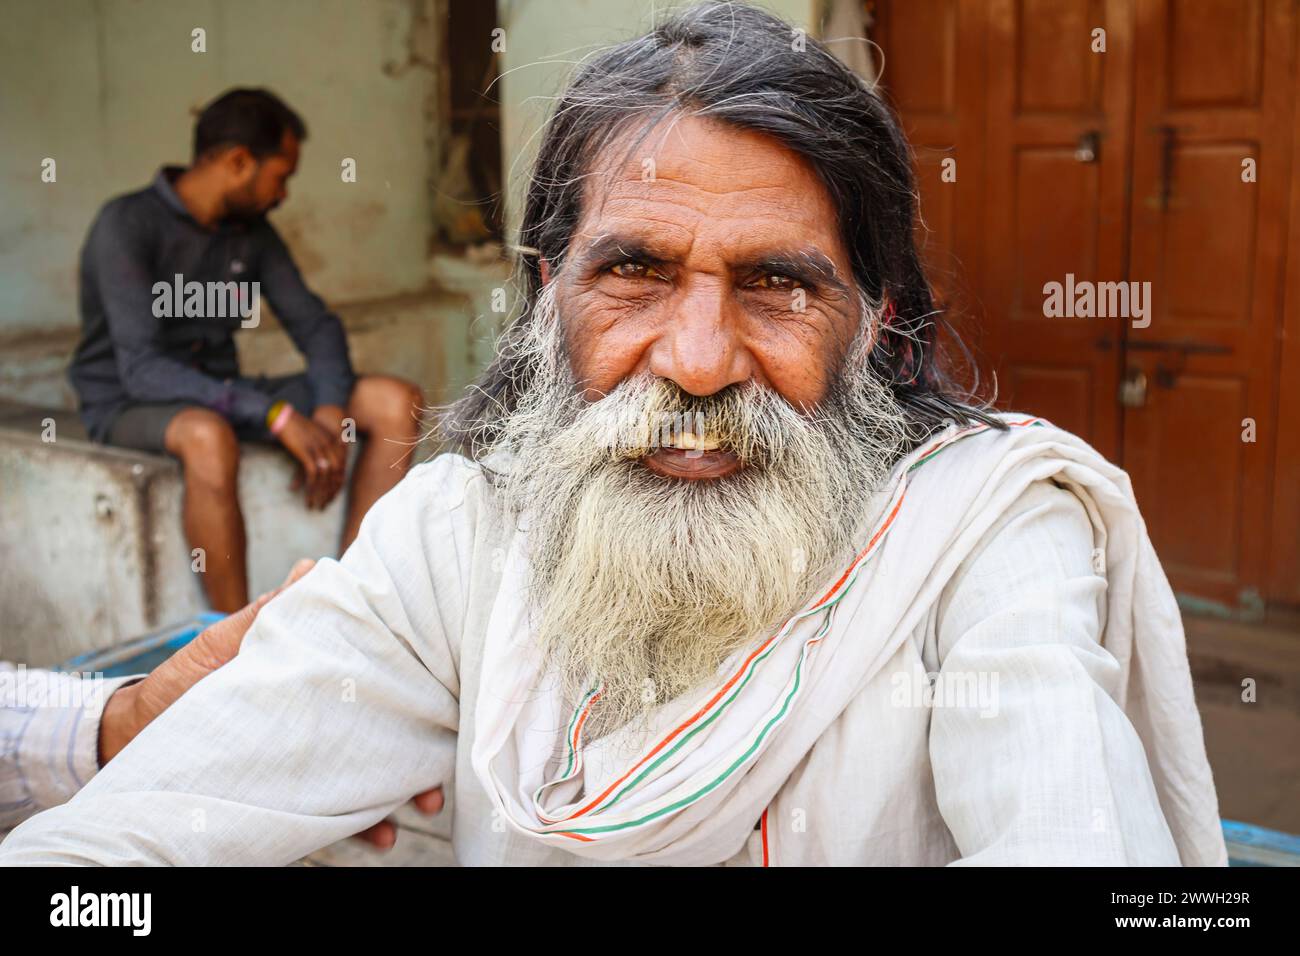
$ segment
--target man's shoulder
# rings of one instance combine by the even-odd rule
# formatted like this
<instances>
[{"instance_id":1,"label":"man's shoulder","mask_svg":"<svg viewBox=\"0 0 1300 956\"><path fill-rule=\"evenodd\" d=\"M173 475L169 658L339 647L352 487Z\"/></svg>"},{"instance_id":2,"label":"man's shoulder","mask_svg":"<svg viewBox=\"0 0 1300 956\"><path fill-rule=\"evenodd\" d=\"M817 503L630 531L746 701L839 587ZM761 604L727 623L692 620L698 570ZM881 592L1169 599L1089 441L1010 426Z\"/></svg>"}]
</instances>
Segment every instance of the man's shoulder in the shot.
<instances>
[{"instance_id":1,"label":"man's shoulder","mask_svg":"<svg viewBox=\"0 0 1300 956\"><path fill-rule=\"evenodd\" d=\"M482 465L457 453L443 452L413 467L398 486L403 496L425 508L434 508L449 511L477 511L492 494L490 479Z\"/></svg>"},{"instance_id":2,"label":"man's shoulder","mask_svg":"<svg viewBox=\"0 0 1300 956\"><path fill-rule=\"evenodd\" d=\"M110 232L118 239L128 234L144 231L151 226L164 206L151 185L118 195L105 202L95 217L92 232Z\"/></svg>"},{"instance_id":3,"label":"man's shoulder","mask_svg":"<svg viewBox=\"0 0 1300 956\"><path fill-rule=\"evenodd\" d=\"M983 425L952 426L934 434L899 464L898 469L908 480L908 499L934 517L935 521L965 522L971 509L994 508L1002 517L1002 525L1021 514L1043 510L1058 511L1073 518L1083 514L1072 479L1072 469L1080 466L1099 477L1127 484L1127 476L1078 436L1037 416L1021 413L999 412L992 415L1006 427Z\"/></svg>"},{"instance_id":4,"label":"man's shoulder","mask_svg":"<svg viewBox=\"0 0 1300 956\"><path fill-rule=\"evenodd\" d=\"M488 506L489 489L481 469L473 462L456 454L440 454L430 460L414 466L399 482L370 508L364 517L358 542L364 538L389 557L404 556L402 560L414 560L419 555L442 562L459 553L461 545L488 540L496 542L502 525L496 518L496 510Z\"/></svg>"},{"instance_id":5,"label":"man's shoulder","mask_svg":"<svg viewBox=\"0 0 1300 956\"><path fill-rule=\"evenodd\" d=\"M900 464L906 470L921 473L932 473L936 471L963 472L976 460L997 461L1022 449L1049 444L1071 449L1078 453L1101 459L1100 455L1077 435L1039 416L1017 412L990 412L990 417L1001 423L1001 427L982 422L953 425L934 433L918 445ZM923 467L933 461L948 466L944 468Z\"/></svg>"}]
</instances>

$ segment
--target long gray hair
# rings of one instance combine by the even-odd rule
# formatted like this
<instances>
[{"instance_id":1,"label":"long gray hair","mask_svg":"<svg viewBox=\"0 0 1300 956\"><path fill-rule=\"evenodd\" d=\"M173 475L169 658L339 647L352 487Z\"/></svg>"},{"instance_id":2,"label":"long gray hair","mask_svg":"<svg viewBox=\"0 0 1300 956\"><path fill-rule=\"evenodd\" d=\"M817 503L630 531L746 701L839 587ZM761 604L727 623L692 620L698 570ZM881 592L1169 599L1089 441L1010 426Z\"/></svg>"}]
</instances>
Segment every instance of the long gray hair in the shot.
<instances>
[{"instance_id":1,"label":"long gray hair","mask_svg":"<svg viewBox=\"0 0 1300 956\"><path fill-rule=\"evenodd\" d=\"M870 367L888 386L910 422L908 432L916 441L950 423L981 422L1006 427L954 381L938 353L939 316L913 235L917 203L911 151L890 108L863 80L814 39L798 37L791 26L770 13L743 3L709 2L679 12L647 34L603 50L576 72L548 121L527 189L519 242L529 253L519 258L516 281L526 306L503 335L494 361L441 422L446 444L474 459L497 445L501 423L515 408L535 377L536 350L529 347L532 310L542 286L540 258L561 269L581 212L584 176L606 147L641 123L642 136L673 113L695 113L771 136L807 160L818 173L840 214L840 225L862 299L880 311L881 325L868 359Z\"/></svg>"}]
</instances>

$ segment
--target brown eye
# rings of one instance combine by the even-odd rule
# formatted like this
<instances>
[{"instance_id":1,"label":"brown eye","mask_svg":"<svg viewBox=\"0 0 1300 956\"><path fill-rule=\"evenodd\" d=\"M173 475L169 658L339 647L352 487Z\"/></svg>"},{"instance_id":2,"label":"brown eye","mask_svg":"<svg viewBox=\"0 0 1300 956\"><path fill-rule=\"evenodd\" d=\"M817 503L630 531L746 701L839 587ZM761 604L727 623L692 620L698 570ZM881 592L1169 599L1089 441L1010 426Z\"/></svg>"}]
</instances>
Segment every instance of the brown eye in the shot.
<instances>
[{"instance_id":1,"label":"brown eye","mask_svg":"<svg viewBox=\"0 0 1300 956\"><path fill-rule=\"evenodd\" d=\"M644 263L633 263L633 260L626 263L620 263L616 265L611 265L610 271L616 275L625 278L664 278L664 274L653 267Z\"/></svg>"},{"instance_id":2,"label":"brown eye","mask_svg":"<svg viewBox=\"0 0 1300 956\"><path fill-rule=\"evenodd\" d=\"M609 270L620 277L633 279L644 278L662 278L662 275L653 268L643 263L629 261L616 264Z\"/></svg>"},{"instance_id":3,"label":"brown eye","mask_svg":"<svg viewBox=\"0 0 1300 956\"><path fill-rule=\"evenodd\" d=\"M780 291L790 291L802 287L802 283L798 280L786 275L769 273L760 277L755 283L758 287Z\"/></svg>"}]
</instances>

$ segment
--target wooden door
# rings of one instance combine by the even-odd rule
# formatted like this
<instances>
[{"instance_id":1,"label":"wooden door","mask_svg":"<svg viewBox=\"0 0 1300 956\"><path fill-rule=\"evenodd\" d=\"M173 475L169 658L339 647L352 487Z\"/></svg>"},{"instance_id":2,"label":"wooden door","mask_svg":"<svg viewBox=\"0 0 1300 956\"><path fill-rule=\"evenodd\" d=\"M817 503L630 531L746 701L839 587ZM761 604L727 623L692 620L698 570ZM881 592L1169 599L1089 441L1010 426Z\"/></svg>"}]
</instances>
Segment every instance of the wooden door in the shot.
<instances>
[{"instance_id":1,"label":"wooden door","mask_svg":"<svg viewBox=\"0 0 1300 956\"><path fill-rule=\"evenodd\" d=\"M1278 411L1275 428L1278 444L1275 454L1273 508L1270 522L1271 544L1266 598L1300 607L1300 176L1293 172L1291 185L1289 239L1287 244L1283 326L1279 349ZM1300 115L1293 116L1292 168L1300 164ZM1293 79L1293 110L1300 114L1300 66L1299 61ZM1300 61L1299 47L1296 58Z\"/></svg>"},{"instance_id":2,"label":"wooden door","mask_svg":"<svg viewBox=\"0 0 1300 956\"><path fill-rule=\"evenodd\" d=\"M1081 436L1128 470L1161 559L1179 593L1251 611L1265 600L1300 601L1300 492L1289 486L1300 472L1299 389L1282 374L1300 367L1282 324L1283 307L1300 311L1300 287L1286 289L1288 208L1300 218L1300 180L1291 171L1300 154L1297 0L880 0L872 37L883 47L883 83L916 145L928 260L961 328L999 379L998 406L1038 413ZM1079 281L1150 283L1146 316L1052 317L1044 314L1044 285ZM957 183L942 182L937 165L948 155L960 159ZM1292 258L1300 254L1300 226L1290 223ZM1244 160L1254 160L1254 182L1243 181ZM1105 51L1096 49L1097 29L1104 30ZM1291 287L1300 273L1290 262Z\"/></svg>"},{"instance_id":3,"label":"wooden door","mask_svg":"<svg viewBox=\"0 0 1300 956\"><path fill-rule=\"evenodd\" d=\"M984 239L979 286L987 317L985 351L997 361L1000 406L1034 412L1081 436L1109 458L1116 458L1121 443L1120 418L1116 400L1120 367L1121 319L1109 317L1046 314L1047 287L1056 282L1064 293L1079 284L1121 281L1125 275L1133 20L1131 5L1117 0L991 0L987 5L987 116Z\"/></svg>"},{"instance_id":4,"label":"wooden door","mask_svg":"<svg viewBox=\"0 0 1300 956\"><path fill-rule=\"evenodd\" d=\"M968 260L976 256L980 242L980 205L983 177L983 0L914 0L875 6L871 38L878 46L885 67L881 80L885 94L899 114L902 125L915 154L921 213L916 235L937 301L959 321L966 321L972 310Z\"/></svg>"},{"instance_id":5,"label":"wooden door","mask_svg":"<svg viewBox=\"0 0 1300 956\"><path fill-rule=\"evenodd\" d=\"M1277 442L1277 368L1293 132L1291 75L1296 29L1294 0L1141 0L1137 3L1132 218L1130 280L1152 284L1150 325L1125 327L1127 374L1147 384L1140 404L1124 409L1122 463L1132 478L1142 511L1167 573L1179 591L1248 609L1262 600L1267 572L1272 473Z\"/></svg>"},{"instance_id":6,"label":"wooden door","mask_svg":"<svg viewBox=\"0 0 1300 956\"><path fill-rule=\"evenodd\" d=\"M1117 319L1050 318L1044 314L1044 286L1050 282L1117 280L1126 263L1129 146L1132 91L1132 7L1120 0L910 0L876 3L872 39L882 48L882 88L896 108L916 152L922 216L920 234L936 295L979 362L985 397L994 397L986 378L993 374L998 407L1034 412L1085 438L1108 457L1118 458L1121 435L1116 397L1122 337ZM955 181L941 177L943 161L957 159ZM1104 30L1104 51L1094 50L1096 29Z\"/></svg>"}]
</instances>

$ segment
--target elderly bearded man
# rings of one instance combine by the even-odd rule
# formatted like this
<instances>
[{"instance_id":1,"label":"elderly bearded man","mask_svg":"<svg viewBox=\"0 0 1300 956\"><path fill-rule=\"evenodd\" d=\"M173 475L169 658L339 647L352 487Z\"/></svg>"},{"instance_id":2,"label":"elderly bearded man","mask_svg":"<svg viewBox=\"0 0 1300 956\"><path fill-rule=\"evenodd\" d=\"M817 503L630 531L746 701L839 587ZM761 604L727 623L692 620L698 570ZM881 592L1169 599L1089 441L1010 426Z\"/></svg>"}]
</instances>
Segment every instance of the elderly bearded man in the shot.
<instances>
[{"instance_id":1,"label":"elderly bearded man","mask_svg":"<svg viewBox=\"0 0 1300 956\"><path fill-rule=\"evenodd\" d=\"M378 821L412 794L443 783L453 792L453 846L462 864L857 864L1222 864L1226 859L1176 605L1146 535L1126 476L1076 438L1030 416L1000 416L962 404L936 365L932 303L912 239L914 197L907 145L880 99L816 43L792 51L789 25L746 5L699 6L589 61L561 99L541 147L524 209L522 278L529 305L476 390L451 414L448 431L461 450L418 467L374 508L342 561L325 561L261 612L239 655L158 718L70 803L26 822L5 843L2 863L286 863ZM930 673L937 686L968 681L974 699L930 701Z\"/></svg>"}]
</instances>

